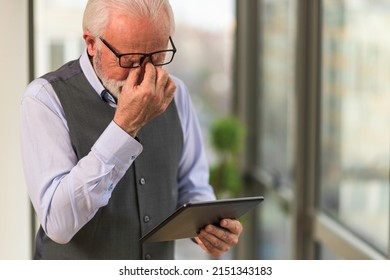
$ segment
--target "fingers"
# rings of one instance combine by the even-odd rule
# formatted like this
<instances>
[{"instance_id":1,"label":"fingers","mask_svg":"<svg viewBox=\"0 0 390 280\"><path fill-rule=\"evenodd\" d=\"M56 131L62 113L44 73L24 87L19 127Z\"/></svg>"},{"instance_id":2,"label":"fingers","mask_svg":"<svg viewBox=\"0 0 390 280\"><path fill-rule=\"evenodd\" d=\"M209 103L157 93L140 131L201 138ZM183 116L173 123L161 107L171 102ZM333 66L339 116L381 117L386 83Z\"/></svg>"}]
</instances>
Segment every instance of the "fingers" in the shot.
<instances>
[{"instance_id":1,"label":"fingers","mask_svg":"<svg viewBox=\"0 0 390 280\"><path fill-rule=\"evenodd\" d=\"M208 238L210 243L211 243L216 247L220 248L224 248L225 244L231 246L232 246L238 243L239 233L234 233L230 231L223 228L217 227L212 225L208 225L204 230L203 236Z\"/></svg>"},{"instance_id":2,"label":"fingers","mask_svg":"<svg viewBox=\"0 0 390 280\"><path fill-rule=\"evenodd\" d=\"M226 241L219 238L215 235L208 231L212 231L206 227L206 229L200 231L199 238L200 240L202 245L201 247L206 249L205 251L214 256L220 256L229 250L232 246L232 244L229 244L225 242Z\"/></svg>"},{"instance_id":3,"label":"fingers","mask_svg":"<svg viewBox=\"0 0 390 280\"><path fill-rule=\"evenodd\" d=\"M174 96L174 93L176 89L176 85L170 77L168 75L168 79L165 85L165 87L163 91L164 93L164 105L167 107L171 102Z\"/></svg>"},{"instance_id":4,"label":"fingers","mask_svg":"<svg viewBox=\"0 0 390 280\"><path fill-rule=\"evenodd\" d=\"M170 78L168 73L160 67L156 67L152 64L148 62L144 67L137 68L130 71L125 84L122 89L122 92L118 99L118 103L114 119L117 124L132 136L134 137L144 125L162 113L167 109L173 98L176 86L172 79Z\"/></svg>"},{"instance_id":5,"label":"fingers","mask_svg":"<svg viewBox=\"0 0 390 280\"><path fill-rule=\"evenodd\" d=\"M237 220L227 219L223 219L220 223L221 227L228 229L231 232L235 234L241 234L241 233L243 229L242 224Z\"/></svg>"},{"instance_id":6,"label":"fingers","mask_svg":"<svg viewBox=\"0 0 390 280\"><path fill-rule=\"evenodd\" d=\"M243 230L242 226L240 222L236 220L225 219L220 222L220 227L218 227L211 225L206 226L199 234L198 237L201 242L201 247L207 252L215 256L219 256L226 252L233 246L238 243L239 237Z\"/></svg>"},{"instance_id":7,"label":"fingers","mask_svg":"<svg viewBox=\"0 0 390 280\"><path fill-rule=\"evenodd\" d=\"M211 254L211 253L207 248L199 237L196 237L194 238L196 243L206 252L210 254Z\"/></svg>"},{"instance_id":8,"label":"fingers","mask_svg":"<svg viewBox=\"0 0 390 280\"><path fill-rule=\"evenodd\" d=\"M174 93L176 89L176 85L175 84L166 71L160 67L157 67L156 70L156 102L160 102L162 111L166 111L165 110L171 102L174 96Z\"/></svg>"},{"instance_id":9,"label":"fingers","mask_svg":"<svg viewBox=\"0 0 390 280\"><path fill-rule=\"evenodd\" d=\"M145 65L143 78L141 81L140 85L144 85L155 86L156 84L156 78L157 74L156 71L157 71L155 66L151 63L149 62ZM142 69L141 66L140 68Z\"/></svg>"},{"instance_id":10,"label":"fingers","mask_svg":"<svg viewBox=\"0 0 390 280\"><path fill-rule=\"evenodd\" d=\"M126 83L132 87L134 88L134 87L138 85L138 81L141 74L141 68L134 68L136 69L132 69L132 71L130 71L128 76L127 79Z\"/></svg>"}]
</instances>

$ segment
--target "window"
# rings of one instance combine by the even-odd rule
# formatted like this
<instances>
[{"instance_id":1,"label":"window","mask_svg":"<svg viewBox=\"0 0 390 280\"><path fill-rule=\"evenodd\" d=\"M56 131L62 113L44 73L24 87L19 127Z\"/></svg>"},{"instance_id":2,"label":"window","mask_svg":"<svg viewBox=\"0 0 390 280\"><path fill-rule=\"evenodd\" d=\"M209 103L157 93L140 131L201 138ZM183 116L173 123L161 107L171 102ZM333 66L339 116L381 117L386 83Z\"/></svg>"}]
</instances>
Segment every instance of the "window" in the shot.
<instances>
[{"instance_id":1,"label":"window","mask_svg":"<svg viewBox=\"0 0 390 280\"><path fill-rule=\"evenodd\" d=\"M64 62L64 44L61 42L52 42L50 45L50 69L56 69L60 67Z\"/></svg>"},{"instance_id":2,"label":"window","mask_svg":"<svg viewBox=\"0 0 390 280\"><path fill-rule=\"evenodd\" d=\"M273 189L293 188L294 147L295 139L295 94L294 90L295 78L295 59L297 2L289 0L262 0L259 6L259 23L260 41L259 46L260 50L259 61L260 76L259 83L259 113L257 119L259 129L258 168L265 177L269 178L268 182ZM291 235L291 215L268 193L267 200L259 210L259 215L262 225L260 234L262 238L261 245L260 258L283 259L290 259Z\"/></svg>"},{"instance_id":3,"label":"window","mask_svg":"<svg viewBox=\"0 0 390 280\"><path fill-rule=\"evenodd\" d=\"M291 186L292 182L292 171L294 163L294 140L295 130L294 95L296 30L296 17L297 1L278 0L276 1L262 1L259 8L261 32L260 43L260 93L261 95L259 107L260 108L259 123L261 134L261 139L259 142L259 163L260 167L271 179L275 187L284 187Z\"/></svg>"},{"instance_id":4,"label":"window","mask_svg":"<svg viewBox=\"0 0 390 280\"><path fill-rule=\"evenodd\" d=\"M231 113L233 52L235 28L235 0L192 0L171 0L170 2L174 11L176 23L176 30L173 37L178 50L176 54L175 59L167 68L169 72L183 80L188 87L193 101L198 113L203 131L204 138L208 149L207 153L211 162L213 162L212 151L208 143L209 128L213 121Z\"/></svg>"},{"instance_id":5,"label":"window","mask_svg":"<svg viewBox=\"0 0 390 280\"><path fill-rule=\"evenodd\" d=\"M291 258L314 259L374 259L389 258L390 196L389 190L390 150L390 91L388 77L390 61L389 40L386 32L390 27L388 1L340 0L306 1L270 0L238 2L238 34L249 32L244 44L238 41L240 59L250 64L252 58L257 56L258 62L255 68L239 65L247 74L237 76L239 85L248 84L243 100L253 117L243 110L239 114L255 127L249 143L254 143L247 154L246 162L251 191L264 193L265 200L256 213L256 223L254 235L255 256L260 258L281 259ZM252 22L257 26L256 32L252 33ZM247 78L253 71L257 74Z\"/></svg>"},{"instance_id":6,"label":"window","mask_svg":"<svg viewBox=\"0 0 390 280\"><path fill-rule=\"evenodd\" d=\"M269 193L266 195L266 200L258 209L260 216L261 225L259 235L261 239L255 242L258 243L258 248L256 248L255 257L257 259L291 259L292 257L291 245L292 239L292 222L291 215L281 203L278 198Z\"/></svg>"},{"instance_id":7,"label":"window","mask_svg":"<svg viewBox=\"0 0 390 280\"><path fill-rule=\"evenodd\" d=\"M325 0L323 5L322 81L321 130L321 207L361 237L381 251L387 254L389 235L389 208L390 132L390 86L388 77L390 60L388 29L390 28L390 20L388 16L390 7L386 1L335 1Z\"/></svg>"},{"instance_id":8,"label":"window","mask_svg":"<svg viewBox=\"0 0 390 280\"><path fill-rule=\"evenodd\" d=\"M48 72L56 69L66 62L72 60L77 59L80 55L84 47L82 35L82 18L83 10L87 2L86 0L79 1L79 0L64 1L58 0L39 0L34 2L35 22L35 67L36 76L40 76Z\"/></svg>"}]
</instances>

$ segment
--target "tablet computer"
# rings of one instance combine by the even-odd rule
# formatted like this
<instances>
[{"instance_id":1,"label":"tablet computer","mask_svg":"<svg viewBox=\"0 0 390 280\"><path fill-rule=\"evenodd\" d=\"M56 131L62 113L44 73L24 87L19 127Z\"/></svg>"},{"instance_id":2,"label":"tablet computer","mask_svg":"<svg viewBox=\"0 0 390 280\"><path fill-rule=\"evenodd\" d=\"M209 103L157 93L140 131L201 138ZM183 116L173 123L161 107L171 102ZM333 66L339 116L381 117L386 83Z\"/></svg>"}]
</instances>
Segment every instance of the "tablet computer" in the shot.
<instances>
[{"instance_id":1,"label":"tablet computer","mask_svg":"<svg viewBox=\"0 0 390 280\"><path fill-rule=\"evenodd\" d=\"M255 197L248 197L208 201L196 202L190 202L181 206L173 213L140 239L141 242L156 242L195 237L202 228L209 224L218 224L220 220L226 218L237 219L252 209L257 205L264 200L264 196L257 196Z\"/></svg>"}]
</instances>

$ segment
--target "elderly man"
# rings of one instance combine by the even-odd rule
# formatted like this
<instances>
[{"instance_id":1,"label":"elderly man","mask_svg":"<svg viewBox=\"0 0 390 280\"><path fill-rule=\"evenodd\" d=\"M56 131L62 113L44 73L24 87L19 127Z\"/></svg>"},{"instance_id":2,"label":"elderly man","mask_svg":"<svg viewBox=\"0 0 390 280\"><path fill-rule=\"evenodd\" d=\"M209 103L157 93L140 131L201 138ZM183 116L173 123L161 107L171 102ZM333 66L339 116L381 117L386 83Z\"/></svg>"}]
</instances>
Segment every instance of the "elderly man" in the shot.
<instances>
[{"instance_id":1,"label":"elderly man","mask_svg":"<svg viewBox=\"0 0 390 280\"><path fill-rule=\"evenodd\" d=\"M174 259L174 242L140 243L139 238L180 205L189 201L211 200L215 198L212 188L208 183L208 169L198 123L185 85L178 79L169 75L162 67L173 60L176 50L172 37L174 22L171 8L168 0L89 0L85 9L83 25L86 49L79 59L68 63L59 69L33 81L27 88L21 105L21 129L23 161L29 195L41 224L36 240L35 259ZM195 239L199 246L213 256L219 256L236 244L243 227L238 220L223 219L218 227L211 225L206 226Z\"/></svg>"}]
</instances>

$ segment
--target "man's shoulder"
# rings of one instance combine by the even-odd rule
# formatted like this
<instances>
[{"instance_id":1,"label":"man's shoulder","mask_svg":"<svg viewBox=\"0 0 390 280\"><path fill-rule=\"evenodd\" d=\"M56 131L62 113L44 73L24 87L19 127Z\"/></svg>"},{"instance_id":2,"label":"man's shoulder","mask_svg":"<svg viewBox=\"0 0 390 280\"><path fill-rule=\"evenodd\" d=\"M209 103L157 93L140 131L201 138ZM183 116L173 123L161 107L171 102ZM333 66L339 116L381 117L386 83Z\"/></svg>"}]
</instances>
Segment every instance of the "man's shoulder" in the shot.
<instances>
[{"instance_id":1,"label":"man's shoulder","mask_svg":"<svg viewBox=\"0 0 390 280\"><path fill-rule=\"evenodd\" d=\"M46 94L52 95L53 90L51 86L52 83L58 80L63 80L75 75L81 72L79 65L78 60L74 60L66 63L56 70L47 73L33 80L27 85L24 96L38 97L43 94L48 95Z\"/></svg>"},{"instance_id":2,"label":"man's shoulder","mask_svg":"<svg viewBox=\"0 0 390 280\"><path fill-rule=\"evenodd\" d=\"M80 66L79 60L73 60L66 63L56 70L47 73L40 78L47 80L50 83L60 80L66 80L78 74L82 73L82 70Z\"/></svg>"}]
</instances>

